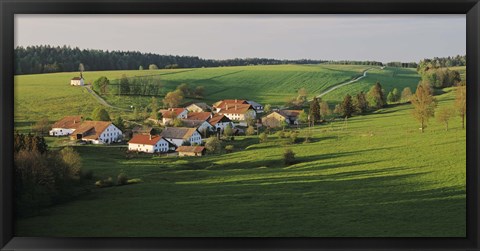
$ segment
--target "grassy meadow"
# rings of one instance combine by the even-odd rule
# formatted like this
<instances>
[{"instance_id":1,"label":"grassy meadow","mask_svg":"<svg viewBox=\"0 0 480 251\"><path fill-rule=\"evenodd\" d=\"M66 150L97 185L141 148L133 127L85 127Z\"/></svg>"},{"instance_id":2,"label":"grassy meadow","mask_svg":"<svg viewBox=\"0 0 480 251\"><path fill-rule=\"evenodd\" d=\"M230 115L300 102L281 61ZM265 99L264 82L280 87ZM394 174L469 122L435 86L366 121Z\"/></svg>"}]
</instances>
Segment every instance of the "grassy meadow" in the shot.
<instances>
[{"instance_id":1,"label":"grassy meadow","mask_svg":"<svg viewBox=\"0 0 480 251\"><path fill-rule=\"evenodd\" d=\"M129 178L141 178L143 183L105 188L92 188L91 192L68 203L53 206L32 217L18 219L15 231L17 236L166 237L172 236L197 237L304 237L465 237L466 231L466 130L462 130L459 116L451 119L448 131L432 117L424 133L420 133L419 126L411 114L411 104L398 104L361 116L350 117L347 122L338 120L310 128L301 128L298 143L289 145L286 140L270 135L266 143L260 143L256 136L235 137L235 141L225 142L235 146L234 153L211 155L200 157L153 157L143 153L132 159L125 158L126 146L75 146L82 157L84 169L93 170L95 179L116 178L120 172L125 172ZM206 103L225 98L248 98L262 103L281 104L301 87L305 87L311 95L357 76L370 66L304 65L284 66L256 66L153 71L162 75L164 87L169 90L181 83L206 86ZM98 103L82 88L68 86L68 82L74 73L16 76L16 121L31 121L44 114L51 118L80 113L89 114ZM338 102L346 93L355 94L379 81L387 92L394 87L401 89L408 86L415 90L419 77L413 69L386 68L385 70L373 69L361 81L339 88L324 96L324 100ZM113 79L125 74L132 76L153 72L144 71L86 72L87 82L103 75ZM440 107L453 105L456 88L447 88L437 97ZM296 164L284 166L282 154L287 147L296 152ZM64 144L63 139L48 138L49 145L56 147ZM124 98L129 102L148 102L150 98L140 97ZM111 104L122 105L115 97L106 97ZM311 143L303 143L303 139L310 132L312 136ZM54 110L60 102L65 105Z\"/></svg>"}]
</instances>

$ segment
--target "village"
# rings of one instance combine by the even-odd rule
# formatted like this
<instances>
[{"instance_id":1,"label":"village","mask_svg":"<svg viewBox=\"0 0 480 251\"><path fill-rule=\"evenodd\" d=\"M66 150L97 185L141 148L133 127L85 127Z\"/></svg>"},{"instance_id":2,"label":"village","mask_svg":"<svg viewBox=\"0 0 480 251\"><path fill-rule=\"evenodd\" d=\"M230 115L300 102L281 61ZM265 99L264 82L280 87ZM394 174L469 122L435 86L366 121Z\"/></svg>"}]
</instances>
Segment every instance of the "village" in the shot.
<instances>
[{"instance_id":1,"label":"village","mask_svg":"<svg viewBox=\"0 0 480 251\"><path fill-rule=\"evenodd\" d=\"M174 153L180 156L202 156L206 154L205 140L212 136L220 139L226 129L234 135L244 135L247 127L254 124L257 129L263 126L275 128L287 125L298 125L299 115L303 110L274 109L265 113L264 106L254 101L242 99L223 99L211 105L204 103L192 103L184 107L178 107L158 110L161 115L161 119L149 118L145 121L162 127L161 132L148 125L137 125L127 132L122 130L111 121L97 121L87 120L81 115L66 116L52 125L49 135L56 137L66 137L80 142L94 144L109 144L127 142L129 151L155 154L168 153ZM82 75L71 79L71 86L84 86L84 80Z\"/></svg>"}]
</instances>

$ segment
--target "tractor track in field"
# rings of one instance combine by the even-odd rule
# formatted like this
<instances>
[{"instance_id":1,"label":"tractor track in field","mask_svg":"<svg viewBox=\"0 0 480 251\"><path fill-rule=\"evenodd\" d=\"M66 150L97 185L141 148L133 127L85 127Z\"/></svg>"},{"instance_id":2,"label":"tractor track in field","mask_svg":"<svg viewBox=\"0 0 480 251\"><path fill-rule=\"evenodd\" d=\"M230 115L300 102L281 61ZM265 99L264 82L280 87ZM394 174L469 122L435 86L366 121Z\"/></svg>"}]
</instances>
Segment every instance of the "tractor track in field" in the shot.
<instances>
[{"instance_id":1,"label":"tractor track in field","mask_svg":"<svg viewBox=\"0 0 480 251\"><path fill-rule=\"evenodd\" d=\"M339 88L356 82L366 77L369 70L376 68L377 67L373 67L365 70L364 70L362 75L355 78L346 82L343 82L333 86L322 92L318 95L315 97L320 98L334 90Z\"/></svg>"},{"instance_id":2,"label":"tractor track in field","mask_svg":"<svg viewBox=\"0 0 480 251\"><path fill-rule=\"evenodd\" d=\"M88 92L100 103L105 106L111 108L126 111L131 111L128 109L122 108L114 106L106 102L103 98L98 95L92 90L90 85L86 85L84 86L87 91Z\"/></svg>"}]
</instances>

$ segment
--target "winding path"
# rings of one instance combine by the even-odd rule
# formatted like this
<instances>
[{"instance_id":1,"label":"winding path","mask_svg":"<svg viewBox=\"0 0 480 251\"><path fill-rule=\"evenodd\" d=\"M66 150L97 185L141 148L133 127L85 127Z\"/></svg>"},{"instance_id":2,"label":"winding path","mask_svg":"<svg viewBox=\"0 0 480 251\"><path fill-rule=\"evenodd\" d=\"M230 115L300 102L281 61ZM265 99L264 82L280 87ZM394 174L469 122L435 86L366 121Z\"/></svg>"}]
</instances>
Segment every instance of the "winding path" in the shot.
<instances>
[{"instance_id":1,"label":"winding path","mask_svg":"<svg viewBox=\"0 0 480 251\"><path fill-rule=\"evenodd\" d=\"M316 96L319 98L327 94L336 89L344 86L358 81L366 77L368 71L375 68L376 67L371 67L373 68L369 68L364 71L363 70L363 75L353 79L346 82L341 83L331 87L328 89L324 91L318 95ZM384 68L379 68L382 69Z\"/></svg>"},{"instance_id":2,"label":"winding path","mask_svg":"<svg viewBox=\"0 0 480 251\"><path fill-rule=\"evenodd\" d=\"M122 108L114 106L113 106L105 101L105 100L98 95L92 90L90 85L84 85L85 89L100 103L105 106L115 109L126 111L131 111L128 109Z\"/></svg>"}]
</instances>

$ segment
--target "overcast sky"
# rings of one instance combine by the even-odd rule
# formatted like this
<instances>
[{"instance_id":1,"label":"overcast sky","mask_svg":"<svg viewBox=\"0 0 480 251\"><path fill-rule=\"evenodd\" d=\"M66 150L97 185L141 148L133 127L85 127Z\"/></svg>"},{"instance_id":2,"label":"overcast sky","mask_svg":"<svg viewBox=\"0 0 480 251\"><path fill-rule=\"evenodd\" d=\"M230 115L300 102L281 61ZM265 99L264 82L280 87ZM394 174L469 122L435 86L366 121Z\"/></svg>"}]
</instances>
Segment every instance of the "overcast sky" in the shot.
<instances>
[{"instance_id":1,"label":"overcast sky","mask_svg":"<svg viewBox=\"0 0 480 251\"><path fill-rule=\"evenodd\" d=\"M84 49L127 50L164 54L198 56L202 58L217 59L256 57L283 59L371 60L386 62L393 61L417 61L438 56L466 55L466 15L24 15L15 15L15 46L44 45L68 45Z\"/></svg>"}]
</instances>

